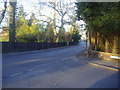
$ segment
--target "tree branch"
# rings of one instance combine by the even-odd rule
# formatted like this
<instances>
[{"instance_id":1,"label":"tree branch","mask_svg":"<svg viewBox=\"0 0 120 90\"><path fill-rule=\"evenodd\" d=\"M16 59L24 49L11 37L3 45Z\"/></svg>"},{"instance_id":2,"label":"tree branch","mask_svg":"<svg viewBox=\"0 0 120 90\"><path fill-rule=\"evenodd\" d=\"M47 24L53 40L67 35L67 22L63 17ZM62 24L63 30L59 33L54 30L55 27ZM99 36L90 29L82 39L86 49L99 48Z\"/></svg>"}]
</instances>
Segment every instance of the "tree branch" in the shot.
<instances>
[{"instance_id":1,"label":"tree branch","mask_svg":"<svg viewBox=\"0 0 120 90\"><path fill-rule=\"evenodd\" d=\"M7 1L4 1L4 9L0 17L0 25L5 16L5 13L7 9Z\"/></svg>"}]
</instances>

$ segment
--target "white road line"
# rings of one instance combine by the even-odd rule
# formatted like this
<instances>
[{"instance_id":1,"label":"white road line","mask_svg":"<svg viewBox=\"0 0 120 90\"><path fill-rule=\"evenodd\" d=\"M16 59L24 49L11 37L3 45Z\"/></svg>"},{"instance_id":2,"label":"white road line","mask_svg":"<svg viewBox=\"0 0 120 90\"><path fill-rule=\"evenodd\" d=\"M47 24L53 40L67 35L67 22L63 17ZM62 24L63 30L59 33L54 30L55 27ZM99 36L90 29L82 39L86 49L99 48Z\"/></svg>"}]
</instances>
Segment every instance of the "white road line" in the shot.
<instances>
[{"instance_id":1,"label":"white road line","mask_svg":"<svg viewBox=\"0 0 120 90\"><path fill-rule=\"evenodd\" d=\"M74 57L69 57L69 59L70 59Z\"/></svg>"},{"instance_id":2,"label":"white road line","mask_svg":"<svg viewBox=\"0 0 120 90\"><path fill-rule=\"evenodd\" d=\"M65 61L67 59L65 58L64 58L59 61Z\"/></svg>"},{"instance_id":3,"label":"white road line","mask_svg":"<svg viewBox=\"0 0 120 90\"><path fill-rule=\"evenodd\" d=\"M55 83L54 85L56 86L58 84Z\"/></svg>"},{"instance_id":4,"label":"white road line","mask_svg":"<svg viewBox=\"0 0 120 90\"><path fill-rule=\"evenodd\" d=\"M69 58L65 58L65 60L67 59Z\"/></svg>"},{"instance_id":5,"label":"white road line","mask_svg":"<svg viewBox=\"0 0 120 90\"><path fill-rule=\"evenodd\" d=\"M64 61L64 59L61 59L61 61Z\"/></svg>"},{"instance_id":6,"label":"white road line","mask_svg":"<svg viewBox=\"0 0 120 90\"><path fill-rule=\"evenodd\" d=\"M67 57L69 58L64 58L59 61L63 61L74 58L72 57Z\"/></svg>"},{"instance_id":7,"label":"white road line","mask_svg":"<svg viewBox=\"0 0 120 90\"><path fill-rule=\"evenodd\" d=\"M39 67L41 65L36 65L36 67ZM43 65L43 64L42 63L42 65Z\"/></svg>"},{"instance_id":8,"label":"white road line","mask_svg":"<svg viewBox=\"0 0 120 90\"><path fill-rule=\"evenodd\" d=\"M21 72L17 73L10 75L12 77L23 73L24 72Z\"/></svg>"},{"instance_id":9,"label":"white road line","mask_svg":"<svg viewBox=\"0 0 120 90\"><path fill-rule=\"evenodd\" d=\"M31 70L27 70L29 71L33 71L33 69L29 69Z\"/></svg>"},{"instance_id":10,"label":"white road line","mask_svg":"<svg viewBox=\"0 0 120 90\"><path fill-rule=\"evenodd\" d=\"M64 58L65 61L67 58Z\"/></svg>"}]
</instances>

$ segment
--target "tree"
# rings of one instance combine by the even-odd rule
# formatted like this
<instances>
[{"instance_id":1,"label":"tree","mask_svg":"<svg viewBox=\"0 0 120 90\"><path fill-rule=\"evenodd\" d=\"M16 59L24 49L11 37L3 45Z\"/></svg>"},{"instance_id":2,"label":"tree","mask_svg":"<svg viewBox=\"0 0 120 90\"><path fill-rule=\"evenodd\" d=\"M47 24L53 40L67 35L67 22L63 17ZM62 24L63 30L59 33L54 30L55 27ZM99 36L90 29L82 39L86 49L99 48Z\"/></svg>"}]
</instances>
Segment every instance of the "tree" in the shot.
<instances>
[{"instance_id":1,"label":"tree","mask_svg":"<svg viewBox=\"0 0 120 90\"><path fill-rule=\"evenodd\" d=\"M61 35L64 35L65 31L64 32L65 28L64 30L64 25L68 24L72 24L74 22L71 22L73 17L71 16L74 16L75 13L73 12L74 10L74 3L73 3L69 0L68 2L66 1L61 0L57 2L52 2L48 3L48 6L55 10L59 18L58 17L56 21L61 24L60 25L60 27L58 24L59 32L58 31L59 41L61 36L64 37ZM66 16L68 19L65 19ZM71 14L73 15L68 15Z\"/></svg>"},{"instance_id":2,"label":"tree","mask_svg":"<svg viewBox=\"0 0 120 90\"><path fill-rule=\"evenodd\" d=\"M9 1L10 4L9 9L9 13L10 13L9 17L10 15L9 19L10 17L9 22L9 30L10 28L9 35L9 41L11 42L15 42L15 27L16 29L15 20L15 16L16 6L17 0L13 0L15 1Z\"/></svg>"},{"instance_id":3,"label":"tree","mask_svg":"<svg viewBox=\"0 0 120 90\"><path fill-rule=\"evenodd\" d=\"M18 9L16 20L16 26L17 24L16 33L16 38L18 42L37 42L38 37L37 36L39 35L37 35L39 31L38 32L38 27L37 23L36 25L37 21L33 13L28 21L27 19L26 21L26 13L25 13L23 8L21 5Z\"/></svg>"},{"instance_id":4,"label":"tree","mask_svg":"<svg viewBox=\"0 0 120 90\"><path fill-rule=\"evenodd\" d=\"M54 24L54 30L56 37L57 35L56 41L62 42L60 41L63 39L65 38L63 38L65 34L65 30L64 26L67 24L72 24L73 23L72 18L74 17L75 13L74 6L74 2L73 4L70 0L68 1L58 0L60 1L48 2L44 2L44 4L40 2L40 6L44 7L45 5L47 8L51 8L53 10L54 18L50 18L50 16L49 19L51 19L51 20ZM58 28L58 34L56 29L56 28ZM45 14L44 16L46 16ZM41 15L42 17L42 14Z\"/></svg>"},{"instance_id":5,"label":"tree","mask_svg":"<svg viewBox=\"0 0 120 90\"><path fill-rule=\"evenodd\" d=\"M77 4L76 2L77 8L77 14L79 19L83 19L87 24L88 28L88 30L90 33L91 37L93 37L94 35L95 43L96 50L99 50L104 44L105 50L101 50L103 51L117 53L119 52L118 41L117 37L118 39L120 35L119 33L120 23L120 22L118 18L120 17L120 12L119 8L120 4L119 2L109 3L111 2L105 3L97 2L91 3L85 2L87 3L83 2L78 2ZM113 42L115 43L111 42L111 37L115 37L117 39L113 39L116 40ZM114 47L116 51L113 52L112 48L114 48L111 46L115 46ZM105 40L100 40L103 39ZM114 45L112 45L113 43ZM101 44L103 45L100 45Z\"/></svg>"},{"instance_id":6,"label":"tree","mask_svg":"<svg viewBox=\"0 0 120 90\"><path fill-rule=\"evenodd\" d=\"M5 10L1 11L0 12L2 12L0 16L0 25L3 19L4 19L7 8L7 0L5 0L4 3L4 9Z\"/></svg>"}]
</instances>

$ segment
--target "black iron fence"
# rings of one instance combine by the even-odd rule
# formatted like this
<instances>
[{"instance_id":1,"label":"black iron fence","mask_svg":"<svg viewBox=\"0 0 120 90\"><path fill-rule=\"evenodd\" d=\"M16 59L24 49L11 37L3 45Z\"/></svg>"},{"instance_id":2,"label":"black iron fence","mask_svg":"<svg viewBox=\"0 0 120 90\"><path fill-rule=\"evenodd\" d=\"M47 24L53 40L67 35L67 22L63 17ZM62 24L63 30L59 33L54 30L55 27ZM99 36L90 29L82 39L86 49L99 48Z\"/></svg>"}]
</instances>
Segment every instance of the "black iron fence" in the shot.
<instances>
[{"instance_id":1,"label":"black iron fence","mask_svg":"<svg viewBox=\"0 0 120 90\"><path fill-rule=\"evenodd\" d=\"M2 53L16 52L27 51L38 50L52 48L60 47L67 46L68 44L67 42L52 43L42 42L1 42L2 44ZM69 45L76 45L78 43L74 42L70 42L69 41Z\"/></svg>"}]
</instances>

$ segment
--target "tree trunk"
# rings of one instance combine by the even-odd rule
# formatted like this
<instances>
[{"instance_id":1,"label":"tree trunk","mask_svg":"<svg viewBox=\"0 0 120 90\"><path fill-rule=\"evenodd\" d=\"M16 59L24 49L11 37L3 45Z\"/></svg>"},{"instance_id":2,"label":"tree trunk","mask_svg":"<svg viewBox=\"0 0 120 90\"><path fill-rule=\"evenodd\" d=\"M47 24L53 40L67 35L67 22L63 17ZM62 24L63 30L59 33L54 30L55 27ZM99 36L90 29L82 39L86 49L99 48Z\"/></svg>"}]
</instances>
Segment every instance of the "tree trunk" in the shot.
<instances>
[{"instance_id":1,"label":"tree trunk","mask_svg":"<svg viewBox=\"0 0 120 90\"><path fill-rule=\"evenodd\" d=\"M87 45L88 57L90 54L91 44L90 31L88 31L87 36L88 36L87 41Z\"/></svg>"},{"instance_id":2,"label":"tree trunk","mask_svg":"<svg viewBox=\"0 0 120 90\"><path fill-rule=\"evenodd\" d=\"M95 37L93 36L95 36L93 31L91 31L91 49L94 50L95 50Z\"/></svg>"},{"instance_id":3,"label":"tree trunk","mask_svg":"<svg viewBox=\"0 0 120 90\"><path fill-rule=\"evenodd\" d=\"M55 10L53 11L54 17L53 23L54 25L54 42L58 42L58 38L59 38L57 34L56 27L56 11ZM56 8L56 0L54 3L54 7Z\"/></svg>"},{"instance_id":4,"label":"tree trunk","mask_svg":"<svg viewBox=\"0 0 120 90\"><path fill-rule=\"evenodd\" d=\"M118 36L114 36L113 46L113 50L112 53L118 54L119 52L119 48L118 41L119 43Z\"/></svg>"},{"instance_id":5,"label":"tree trunk","mask_svg":"<svg viewBox=\"0 0 120 90\"><path fill-rule=\"evenodd\" d=\"M95 32L95 49L97 52L97 32Z\"/></svg>"},{"instance_id":6,"label":"tree trunk","mask_svg":"<svg viewBox=\"0 0 120 90\"><path fill-rule=\"evenodd\" d=\"M98 31L97 33L97 49L99 52L100 48L99 50L100 42L100 37Z\"/></svg>"},{"instance_id":7,"label":"tree trunk","mask_svg":"<svg viewBox=\"0 0 120 90\"><path fill-rule=\"evenodd\" d=\"M58 34L58 40L59 38L58 42L60 42L62 40L62 36L64 36L64 32L63 27L64 26L63 19L64 16L62 16L61 19L61 24Z\"/></svg>"},{"instance_id":8,"label":"tree trunk","mask_svg":"<svg viewBox=\"0 0 120 90\"><path fill-rule=\"evenodd\" d=\"M9 17L10 15L9 19L10 17L9 24L9 29L10 27L9 36L9 42L15 42L15 13L16 5L16 1L15 3L16 0L13 2L10 2L10 6L9 10L10 14Z\"/></svg>"},{"instance_id":9,"label":"tree trunk","mask_svg":"<svg viewBox=\"0 0 120 90\"><path fill-rule=\"evenodd\" d=\"M93 37L91 37L91 49L94 50L95 48L95 38Z\"/></svg>"},{"instance_id":10,"label":"tree trunk","mask_svg":"<svg viewBox=\"0 0 120 90\"><path fill-rule=\"evenodd\" d=\"M105 40L105 52L109 52L109 41L106 37Z\"/></svg>"},{"instance_id":11,"label":"tree trunk","mask_svg":"<svg viewBox=\"0 0 120 90\"><path fill-rule=\"evenodd\" d=\"M99 46L99 50L104 51L105 51L104 47L105 49L105 44L104 39L100 34L99 39L99 44L98 42Z\"/></svg>"}]
</instances>

